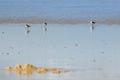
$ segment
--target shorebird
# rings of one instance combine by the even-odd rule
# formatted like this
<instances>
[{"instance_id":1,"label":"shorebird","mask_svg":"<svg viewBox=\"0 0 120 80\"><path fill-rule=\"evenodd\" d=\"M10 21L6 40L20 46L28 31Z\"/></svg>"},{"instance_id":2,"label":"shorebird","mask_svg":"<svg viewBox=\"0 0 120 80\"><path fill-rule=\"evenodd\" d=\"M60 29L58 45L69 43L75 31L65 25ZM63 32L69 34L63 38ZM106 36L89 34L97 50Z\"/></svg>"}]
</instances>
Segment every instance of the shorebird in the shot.
<instances>
[{"instance_id":1,"label":"shorebird","mask_svg":"<svg viewBox=\"0 0 120 80\"><path fill-rule=\"evenodd\" d=\"M90 25L91 23L92 25L96 23L95 21L90 21Z\"/></svg>"},{"instance_id":2,"label":"shorebird","mask_svg":"<svg viewBox=\"0 0 120 80\"><path fill-rule=\"evenodd\" d=\"M94 21L90 21L91 26L90 27L90 31L93 32L94 28L94 24L97 22Z\"/></svg>"},{"instance_id":3,"label":"shorebird","mask_svg":"<svg viewBox=\"0 0 120 80\"><path fill-rule=\"evenodd\" d=\"M43 26L47 26L47 22L45 22L47 21L43 22Z\"/></svg>"},{"instance_id":4,"label":"shorebird","mask_svg":"<svg viewBox=\"0 0 120 80\"><path fill-rule=\"evenodd\" d=\"M43 31L46 32L47 30L46 25L47 27L47 22L45 22L47 21L43 22Z\"/></svg>"},{"instance_id":5,"label":"shorebird","mask_svg":"<svg viewBox=\"0 0 120 80\"><path fill-rule=\"evenodd\" d=\"M30 28L31 26L27 24L25 26L26 28Z\"/></svg>"},{"instance_id":6,"label":"shorebird","mask_svg":"<svg viewBox=\"0 0 120 80\"><path fill-rule=\"evenodd\" d=\"M31 26L27 24L25 26L26 29L25 32L28 33L30 32L30 28Z\"/></svg>"}]
</instances>

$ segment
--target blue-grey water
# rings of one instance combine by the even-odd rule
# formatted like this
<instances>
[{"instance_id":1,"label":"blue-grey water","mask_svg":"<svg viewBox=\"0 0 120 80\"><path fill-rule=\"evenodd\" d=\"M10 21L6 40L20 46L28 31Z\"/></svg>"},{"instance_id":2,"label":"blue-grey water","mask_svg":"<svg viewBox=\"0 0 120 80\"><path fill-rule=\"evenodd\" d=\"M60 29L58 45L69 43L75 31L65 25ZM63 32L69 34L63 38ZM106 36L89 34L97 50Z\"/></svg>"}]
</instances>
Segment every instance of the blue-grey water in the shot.
<instances>
[{"instance_id":1,"label":"blue-grey water","mask_svg":"<svg viewBox=\"0 0 120 80\"><path fill-rule=\"evenodd\" d=\"M112 24L119 23L120 19L119 20L120 8L120 1L118 0L70 0L72 1L66 0L33 0L35 1L29 0L0 0L0 23L23 23L21 22L38 23L43 21L41 20L47 20L52 23L79 23L84 22L84 23L89 21L90 20L97 20L97 22L102 23L107 23ZM33 19L32 21L30 20ZM16 20L17 19L19 20Z\"/></svg>"},{"instance_id":2,"label":"blue-grey water","mask_svg":"<svg viewBox=\"0 0 120 80\"><path fill-rule=\"evenodd\" d=\"M30 33L28 34L25 33L25 29L24 24L0 24L0 75L0 79L3 80L55 80L119 80L120 78L120 60L119 55L120 57L120 51L119 46L120 48L120 42L119 44L120 39L119 35L120 33L120 29L119 25L106 25L96 24L95 23L93 32L90 31L90 24L79 24L73 25L65 24L67 25L53 24L48 24L47 27L47 31L43 33L43 25L39 24L30 24L31 26ZM19 75L14 72L8 72L3 69L7 66L14 66L17 64L24 64L28 63L32 64L36 66L45 67L53 67L67 69L71 71L67 73L55 74L50 73L42 74L34 73L31 75Z\"/></svg>"}]
</instances>

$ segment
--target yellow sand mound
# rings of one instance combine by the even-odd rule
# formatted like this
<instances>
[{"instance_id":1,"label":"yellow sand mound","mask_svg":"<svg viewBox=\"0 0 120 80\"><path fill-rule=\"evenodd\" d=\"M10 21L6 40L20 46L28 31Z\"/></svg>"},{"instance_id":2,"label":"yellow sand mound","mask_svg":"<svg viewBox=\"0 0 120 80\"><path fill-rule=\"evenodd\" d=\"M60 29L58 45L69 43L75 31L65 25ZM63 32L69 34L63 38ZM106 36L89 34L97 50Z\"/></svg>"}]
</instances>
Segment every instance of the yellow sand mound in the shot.
<instances>
[{"instance_id":1,"label":"yellow sand mound","mask_svg":"<svg viewBox=\"0 0 120 80\"><path fill-rule=\"evenodd\" d=\"M9 66L4 69L7 71L14 71L18 74L22 74L29 75L33 73L33 71L37 72L38 73L44 73L51 72L55 74L65 73L69 71L67 70L65 70L57 68L45 68L33 66L32 64L17 64L16 66L12 67Z\"/></svg>"}]
</instances>

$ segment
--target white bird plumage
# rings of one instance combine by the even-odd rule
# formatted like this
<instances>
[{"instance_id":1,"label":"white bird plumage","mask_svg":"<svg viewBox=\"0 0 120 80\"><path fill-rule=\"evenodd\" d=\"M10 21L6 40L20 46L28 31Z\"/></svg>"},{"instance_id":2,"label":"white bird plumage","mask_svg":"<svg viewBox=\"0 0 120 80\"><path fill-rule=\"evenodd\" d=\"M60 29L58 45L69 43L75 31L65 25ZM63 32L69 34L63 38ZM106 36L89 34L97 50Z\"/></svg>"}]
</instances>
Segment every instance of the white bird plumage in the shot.
<instances>
[{"instance_id":1,"label":"white bird plumage","mask_svg":"<svg viewBox=\"0 0 120 80\"><path fill-rule=\"evenodd\" d=\"M90 24L95 24L97 22L93 21L90 21Z\"/></svg>"}]
</instances>

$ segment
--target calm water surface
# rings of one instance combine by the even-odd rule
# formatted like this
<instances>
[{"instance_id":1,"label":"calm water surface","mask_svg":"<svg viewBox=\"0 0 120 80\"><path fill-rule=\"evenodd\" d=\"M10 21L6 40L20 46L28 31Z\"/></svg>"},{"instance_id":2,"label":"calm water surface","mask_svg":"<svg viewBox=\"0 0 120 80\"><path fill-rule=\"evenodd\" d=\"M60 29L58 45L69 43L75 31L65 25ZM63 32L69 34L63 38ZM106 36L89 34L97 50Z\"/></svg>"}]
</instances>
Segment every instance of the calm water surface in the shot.
<instances>
[{"instance_id":1,"label":"calm water surface","mask_svg":"<svg viewBox=\"0 0 120 80\"><path fill-rule=\"evenodd\" d=\"M58 20L58 22L65 23L69 23L73 21L74 21L74 23L84 22L84 23L89 21L90 20L96 20L101 23L107 23L112 24L119 23L120 5L120 1L118 0L70 0L72 1L68 0L34 0L35 1L27 0L0 0L0 22L3 23L10 23L10 22L14 23L27 22L33 23L37 22L35 21L34 20L38 20L37 23L42 20L49 20L49 22L56 23L56 20ZM17 21L13 19L18 19L18 21ZM32 22L29 20L33 19ZM22 19L24 21L19 21ZM65 21L67 22L64 22Z\"/></svg>"},{"instance_id":2,"label":"calm water surface","mask_svg":"<svg viewBox=\"0 0 120 80\"><path fill-rule=\"evenodd\" d=\"M52 24L48 24L46 33L42 31L43 26L40 24L29 24L32 26L29 34L26 34L24 24L0 24L0 75L0 79L3 80L119 80L120 78L120 57L119 59L120 53L120 48L119 50L120 45L119 40L120 42L120 36L119 38L120 30L120 25L109 25L95 24L95 28L93 32L90 32L90 24L79 24L73 25L65 24L67 25ZM3 69L7 66L14 66L17 64L26 64L24 63L29 63L35 65L35 66L48 67L54 67L68 69L71 71L67 73L55 74L50 73L44 74L40 74L34 73L31 75L19 75L14 72L7 72Z\"/></svg>"}]
</instances>

